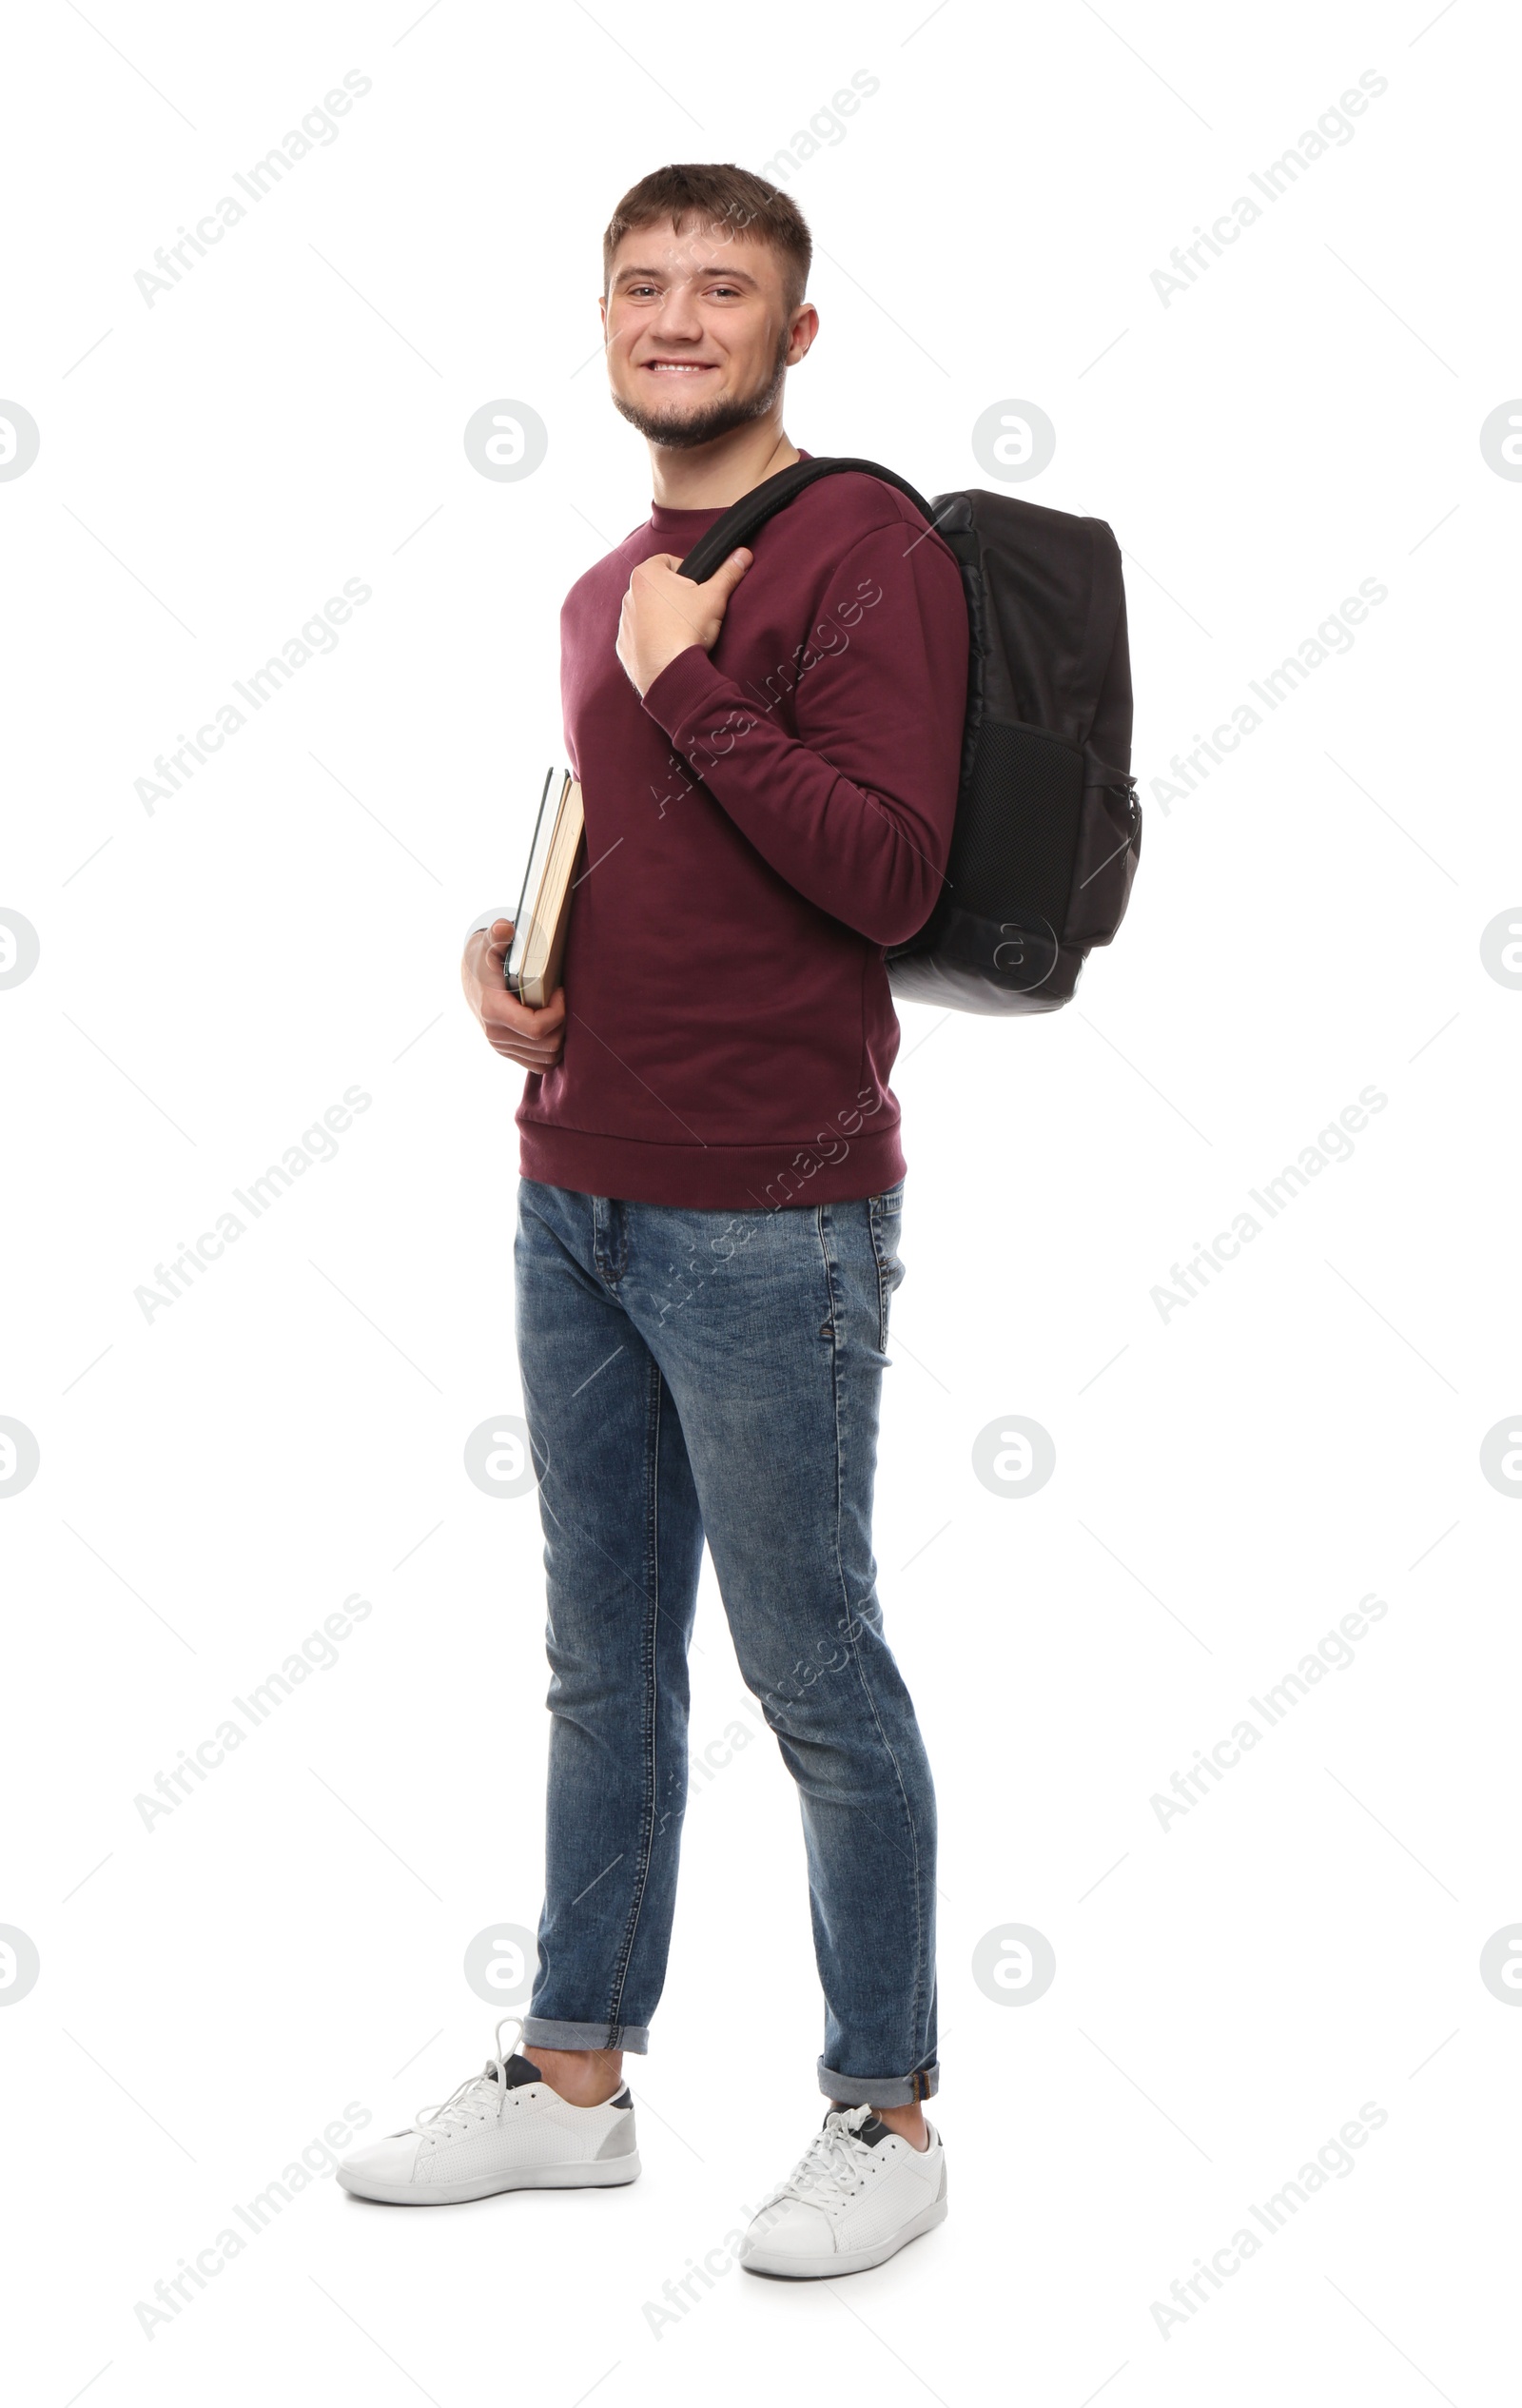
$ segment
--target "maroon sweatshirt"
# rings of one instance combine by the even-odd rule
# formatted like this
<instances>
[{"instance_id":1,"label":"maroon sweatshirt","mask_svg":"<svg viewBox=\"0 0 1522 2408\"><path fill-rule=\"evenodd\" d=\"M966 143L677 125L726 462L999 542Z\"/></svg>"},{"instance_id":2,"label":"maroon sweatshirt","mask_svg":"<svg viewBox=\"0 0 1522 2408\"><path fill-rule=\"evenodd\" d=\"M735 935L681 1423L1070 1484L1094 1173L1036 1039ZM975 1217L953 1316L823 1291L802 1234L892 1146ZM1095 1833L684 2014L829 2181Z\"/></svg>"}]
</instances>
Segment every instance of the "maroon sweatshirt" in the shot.
<instances>
[{"instance_id":1,"label":"maroon sweatshirt","mask_svg":"<svg viewBox=\"0 0 1522 2408\"><path fill-rule=\"evenodd\" d=\"M683 557L722 512L661 508L574 585L561 611L562 696L569 758L582 788L587 841L562 971L568 1008L563 1058L550 1072L528 1075L517 1117L523 1175L581 1192L683 1206L739 1209L864 1198L903 1176L898 1105L888 1083L900 1040L883 952L922 927L942 891L956 797L966 673L968 620L952 554L898 490L854 471L821 480L760 531L712 655L693 645L660 673L641 701L615 653L620 608L634 565L656 552Z\"/></svg>"}]
</instances>

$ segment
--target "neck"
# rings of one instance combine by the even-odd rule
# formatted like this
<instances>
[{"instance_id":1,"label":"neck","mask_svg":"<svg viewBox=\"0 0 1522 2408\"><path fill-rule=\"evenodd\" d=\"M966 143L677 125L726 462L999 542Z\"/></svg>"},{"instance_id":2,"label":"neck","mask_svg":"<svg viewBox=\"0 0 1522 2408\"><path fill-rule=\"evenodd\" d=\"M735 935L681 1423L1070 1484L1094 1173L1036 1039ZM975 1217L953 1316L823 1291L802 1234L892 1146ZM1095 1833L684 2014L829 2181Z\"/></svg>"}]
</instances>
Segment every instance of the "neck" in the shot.
<instances>
[{"instance_id":1,"label":"neck","mask_svg":"<svg viewBox=\"0 0 1522 2408\"><path fill-rule=\"evenodd\" d=\"M725 508L779 470L794 463L800 456L781 426L780 414L767 416L730 432L708 444L687 449L649 442L654 499L659 506L675 509Z\"/></svg>"}]
</instances>

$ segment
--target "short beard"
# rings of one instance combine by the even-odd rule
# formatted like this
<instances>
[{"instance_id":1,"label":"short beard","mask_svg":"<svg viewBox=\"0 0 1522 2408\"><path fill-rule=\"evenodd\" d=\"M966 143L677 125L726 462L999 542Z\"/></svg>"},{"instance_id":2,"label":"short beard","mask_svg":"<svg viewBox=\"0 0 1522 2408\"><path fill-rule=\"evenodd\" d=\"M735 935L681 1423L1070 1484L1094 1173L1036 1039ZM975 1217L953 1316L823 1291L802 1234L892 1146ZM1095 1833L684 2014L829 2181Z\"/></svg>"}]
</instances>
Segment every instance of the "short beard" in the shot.
<instances>
[{"instance_id":1,"label":"short beard","mask_svg":"<svg viewBox=\"0 0 1522 2408\"><path fill-rule=\"evenodd\" d=\"M785 326L770 374L750 397L734 397L715 401L691 418L671 421L624 399L615 390L612 397L617 412L651 442L674 450L698 448L765 416L772 407L782 389L791 333Z\"/></svg>"}]
</instances>

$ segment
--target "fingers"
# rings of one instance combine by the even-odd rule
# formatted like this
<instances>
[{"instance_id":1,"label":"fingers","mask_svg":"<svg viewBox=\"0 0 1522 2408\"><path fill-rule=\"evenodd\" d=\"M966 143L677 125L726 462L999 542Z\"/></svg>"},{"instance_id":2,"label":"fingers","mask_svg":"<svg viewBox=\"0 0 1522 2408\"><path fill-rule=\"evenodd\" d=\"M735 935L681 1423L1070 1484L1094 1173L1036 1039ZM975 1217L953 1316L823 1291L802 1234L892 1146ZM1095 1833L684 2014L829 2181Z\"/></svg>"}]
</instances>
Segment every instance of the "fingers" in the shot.
<instances>
[{"instance_id":1,"label":"fingers","mask_svg":"<svg viewBox=\"0 0 1522 2408\"><path fill-rule=\"evenodd\" d=\"M494 1051L524 1067L538 1071L554 1067L563 1053L563 1035L557 1035L544 1042L532 1041L511 1032L495 1030L488 1027L484 1031Z\"/></svg>"},{"instance_id":2,"label":"fingers","mask_svg":"<svg viewBox=\"0 0 1522 2408\"><path fill-rule=\"evenodd\" d=\"M685 624L692 626L698 640L702 640L703 614L696 606L697 595L712 590L713 579L704 588L675 576L680 564L673 556L659 556L637 564L633 572L620 615L621 626L625 612L633 611L635 586L644 587L676 612ZM664 578L654 578L649 572L658 565L665 573Z\"/></svg>"},{"instance_id":3,"label":"fingers","mask_svg":"<svg viewBox=\"0 0 1522 2408\"><path fill-rule=\"evenodd\" d=\"M698 589L700 593L712 596L721 605L726 603L752 562L752 554L746 547L740 547L731 554Z\"/></svg>"},{"instance_id":4,"label":"fingers","mask_svg":"<svg viewBox=\"0 0 1522 2408\"><path fill-rule=\"evenodd\" d=\"M535 1016L538 1026L537 1033L547 1036L562 1029L567 1015L564 988L559 986L554 991L548 1003L536 1010Z\"/></svg>"},{"instance_id":5,"label":"fingers","mask_svg":"<svg viewBox=\"0 0 1522 2408\"><path fill-rule=\"evenodd\" d=\"M499 1056L534 1072L541 1073L555 1067L561 1057L564 1048L558 1045L552 1047L537 1048L524 1047L520 1043L493 1043L493 1048Z\"/></svg>"},{"instance_id":6,"label":"fingers","mask_svg":"<svg viewBox=\"0 0 1522 2408\"><path fill-rule=\"evenodd\" d=\"M563 1053L566 1007L563 988L557 989L547 1006L536 1008L521 1004L502 983L503 962L514 932L514 922L504 917L494 922L488 930L475 930L468 941L462 969L468 1000L494 1052L535 1073L552 1068Z\"/></svg>"},{"instance_id":7,"label":"fingers","mask_svg":"<svg viewBox=\"0 0 1522 2408\"><path fill-rule=\"evenodd\" d=\"M489 1033L510 1034L522 1041L538 1042L560 1038L566 1017L563 989L557 989L550 1004L537 1008L522 1004L505 989L484 992L481 1002L481 1019Z\"/></svg>"},{"instance_id":8,"label":"fingers","mask_svg":"<svg viewBox=\"0 0 1522 2408\"><path fill-rule=\"evenodd\" d=\"M537 1008L521 1005L506 991L483 1000L481 1017L482 1028L495 1051L531 1070L541 1071L554 1067L563 1053L567 1009L564 988L557 988L546 1007Z\"/></svg>"},{"instance_id":9,"label":"fingers","mask_svg":"<svg viewBox=\"0 0 1522 2408\"><path fill-rule=\"evenodd\" d=\"M462 957L462 975L484 980L490 968L498 980L513 932L513 922L506 920L497 920L488 930L476 930L467 937Z\"/></svg>"}]
</instances>

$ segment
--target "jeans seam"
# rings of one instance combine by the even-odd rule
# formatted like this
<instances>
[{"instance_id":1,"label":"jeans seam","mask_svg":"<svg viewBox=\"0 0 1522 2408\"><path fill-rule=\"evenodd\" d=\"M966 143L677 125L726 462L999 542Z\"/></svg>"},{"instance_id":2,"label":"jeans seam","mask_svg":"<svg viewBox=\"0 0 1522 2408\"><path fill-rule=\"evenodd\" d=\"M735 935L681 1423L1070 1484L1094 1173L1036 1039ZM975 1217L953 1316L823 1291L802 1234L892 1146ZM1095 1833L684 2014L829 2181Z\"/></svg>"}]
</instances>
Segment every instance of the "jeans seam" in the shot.
<instances>
[{"instance_id":1,"label":"jeans seam","mask_svg":"<svg viewBox=\"0 0 1522 2408\"><path fill-rule=\"evenodd\" d=\"M888 1189L868 1199L869 1226L878 1283L879 1327L879 1353L886 1353L888 1339L891 1301L894 1290L891 1265L885 1256L880 1243L881 1225L881 1209L885 1195L897 1193L897 1189Z\"/></svg>"},{"instance_id":2,"label":"jeans seam","mask_svg":"<svg viewBox=\"0 0 1522 2408\"><path fill-rule=\"evenodd\" d=\"M880 1717L853 1635L850 1643L860 1683L881 1743L895 1778L910 1847L910 1863L915 1924L915 1956L914 1984L907 2054L912 2058L920 2053L918 2043L926 1998L925 1923L921 1893L922 1874L917 1832L901 1769Z\"/></svg>"},{"instance_id":3,"label":"jeans seam","mask_svg":"<svg viewBox=\"0 0 1522 2408\"><path fill-rule=\"evenodd\" d=\"M645 1712L644 1752L646 1774L645 1836L611 2002L610 2029L616 2029L620 2024L624 1987L635 1942L654 1851L656 1792L655 1735L658 1716L659 1574L659 1452L662 1374L653 1360L651 1407L647 1421L649 1456L647 1524L648 1528Z\"/></svg>"},{"instance_id":4,"label":"jeans seam","mask_svg":"<svg viewBox=\"0 0 1522 2408\"><path fill-rule=\"evenodd\" d=\"M890 1291L888 1285L888 1268L880 1242L879 1197L870 1199L869 1213L869 1225L877 1281L879 1331L878 1352L886 1352L888 1336L888 1302Z\"/></svg>"},{"instance_id":5,"label":"jeans seam","mask_svg":"<svg viewBox=\"0 0 1522 2408\"><path fill-rule=\"evenodd\" d=\"M910 1862L915 1926L915 1962L908 2054L912 2058L919 2053L917 2042L925 1999L925 1924L921 1894L921 1869L917 1832L901 1769L877 1710L852 1626L856 1618L849 1596L842 1556L842 1534L844 1515L844 1440L842 1427L840 1361L841 1330L835 1297L835 1264L829 1243L829 1206L821 1204L815 1213L831 1301L831 1380L836 1446L834 1556L838 1590L846 1608L846 1635L857 1670L858 1679L881 1744L895 1778L910 1845Z\"/></svg>"}]
</instances>

